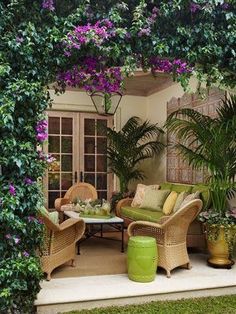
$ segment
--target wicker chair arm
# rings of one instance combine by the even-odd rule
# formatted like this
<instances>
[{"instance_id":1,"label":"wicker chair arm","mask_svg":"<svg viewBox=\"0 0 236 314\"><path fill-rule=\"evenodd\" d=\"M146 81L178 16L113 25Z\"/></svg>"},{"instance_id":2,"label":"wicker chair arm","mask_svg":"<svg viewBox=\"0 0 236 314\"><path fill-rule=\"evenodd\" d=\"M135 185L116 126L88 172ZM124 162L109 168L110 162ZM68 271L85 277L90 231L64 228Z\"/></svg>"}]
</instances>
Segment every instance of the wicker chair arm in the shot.
<instances>
[{"instance_id":1,"label":"wicker chair arm","mask_svg":"<svg viewBox=\"0 0 236 314\"><path fill-rule=\"evenodd\" d=\"M166 216L162 216L158 221L159 224L163 224L164 223L168 220L169 220L171 216L169 215L164 215Z\"/></svg>"},{"instance_id":2,"label":"wicker chair arm","mask_svg":"<svg viewBox=\"0 0 236 314\"><path fill-rule=\"evenodd\" d=\"M127 229L127 233L129 237L139 233L139 231L141 235L143 232L141 231L148 229L153 230L157 230L157 229L162 232L162 226L161 224L145 221L136 221L129 224L129 225Z\"/></svg>"},{"instance_id":3,"label":"wicker chair arm","mask_svg":"<svg viewBox=\"0 0 236 314\"><path fill-rule=\"evenodd\" d=\"M116 215L119 217L121 217L121 208L125 206L130 206L132 202L133 198L124 198L126 199L122 199L117 203L116 208Z\"/></svg>"},{"instance_id":4,"label":"wicker chair arm","mask_svg":"<svg viewBox=\"0 0 236 314\"><path fill-rule=\"evenodd\" d=\"M66 220L59 225L59 231L62 231L78 223L79 222L83 222L80 224L85 225L84 221L82 219L78 218L79 219L74 218L70 218Z\"/></svg>"},{"instance_id":5,"label":"wicker chair arm","mask_svg":"<svg viewBox=\"0 0 236 314\"><path fill-rule=\"evenodd\" d=\"M54 206L57 211L60 211L62 205L65 205L70 203L70 200L67 198L57 198L54 203Z\"/></svg>"}]
</instances>

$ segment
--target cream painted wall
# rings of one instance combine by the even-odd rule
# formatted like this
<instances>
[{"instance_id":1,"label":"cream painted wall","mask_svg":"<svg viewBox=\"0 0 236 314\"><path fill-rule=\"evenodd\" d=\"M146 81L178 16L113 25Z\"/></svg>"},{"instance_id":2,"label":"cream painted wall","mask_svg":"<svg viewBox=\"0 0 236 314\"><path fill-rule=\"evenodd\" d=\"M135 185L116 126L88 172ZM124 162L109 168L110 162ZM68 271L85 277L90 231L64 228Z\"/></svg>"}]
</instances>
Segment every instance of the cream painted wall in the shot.
<instances>
[{"instance_id":1,"label":"cream painted wall","mask_svg":"<svg viewBox=\"0 0 236 314\"><path fill-rule=\"evenodd\" d=\"M180 84L175 84L159 92L154 94L147 97L147 118L153 123L158 123L158 126L163 127L167 117L167 102L173 97L182 97L185 92L184 91ZM166 151L164 150L156 159L147 161L143 166L143 168L146 174L147 178L145 181L146 184L151 184L160 183L166 181ZM196 91L197 85L197 80L191 78L190 84L190 88L192 92ZM165 141L165 135L164 138Z\"/></svg>"},{"instance_id":2,"label":"cream painted wall","mask_svg":"<svg viewBox=\"0 0 236 314\"><path fill-rule=\"evenodd\" d=\"M85 92L73 91L66 91L63 95L56 96L53 90L50 90L50 95L53 100L52 107L48 110L69 111L91 112L95 112L95 109L89 96ZM116 114L115 119L115 124L118 129L123 126L130 117L136 115L143 119L146 119L147 109L146 111L147 105L147 98L138 96L123 96Z\"/></svg>"}]
</instances>

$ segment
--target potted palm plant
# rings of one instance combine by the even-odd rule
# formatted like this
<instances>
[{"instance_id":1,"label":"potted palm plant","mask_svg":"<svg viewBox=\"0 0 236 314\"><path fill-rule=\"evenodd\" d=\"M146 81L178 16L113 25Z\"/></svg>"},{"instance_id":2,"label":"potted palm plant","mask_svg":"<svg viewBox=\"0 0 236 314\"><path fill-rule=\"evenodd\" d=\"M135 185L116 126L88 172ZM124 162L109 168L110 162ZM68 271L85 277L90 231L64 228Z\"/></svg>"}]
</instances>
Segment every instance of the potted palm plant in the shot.
<instances>
[{"instance_id":1,"label":"potted palm plant","mask_svg":"<svg viewBox=\"0 0 236 314\"><path fill-rule=\"evenodd\" d=\"M204 115L195 110L188 108L179 109L171 114L168 118L166 124L169 132L174 132L178 140L176 146L185 159L196 169L205 169L209 175L207 179L212 199L212 207L206 212L202 212L198 218L205 223L207 235L208 248L211 256L208 260L209 265L216 267L231 267L232 262L230 258L230 253L236 238L236 219L235 210L229 209L227 200L234 196L235 191L236 159L236 96L231 96L230 98L222 101L222 105L217 110L218 116L214 118Z\"/></svg>"},{"instance_id":2,"label":"potted palm plant","mask_svg":"<svg viewBox=\"0 0 236 314\"><path fill-rule=\"evenodd\" d=\"M141 162L149 158L156 156L165 146L160 140L160 135L165 132L155 124L153 124L148 121L143 121L139 118L134 116L127 121L120 131L116 131L115 129L107 127L103 130L107 134L108 144L107 151L108 163L110 170L119 177L120 191L118 194L113 196L116 201L124 197L128 192L128 186L131 181L136 180L143 180L145 176L143 172L139 167Z\"/></svg>"}]
</instances>

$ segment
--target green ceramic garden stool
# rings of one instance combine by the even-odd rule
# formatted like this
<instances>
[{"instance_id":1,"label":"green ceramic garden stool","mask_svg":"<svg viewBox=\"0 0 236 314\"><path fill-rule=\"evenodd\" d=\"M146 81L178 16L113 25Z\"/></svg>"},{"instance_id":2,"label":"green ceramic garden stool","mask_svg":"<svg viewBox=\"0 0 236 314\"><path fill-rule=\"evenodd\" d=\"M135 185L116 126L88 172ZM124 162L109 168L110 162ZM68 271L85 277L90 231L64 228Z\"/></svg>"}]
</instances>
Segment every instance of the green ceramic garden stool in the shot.
<instances>
[{"instance_id":1,"label":"green ceramic garden stool","mask_svg":"<svg viewBox=\"0 0 236 314\"><path fill-rule=\"evenodd\" d=\"M157 247L155 238L147 236L133 236L129 238L127 256L128 276L131 280L139 282L152 282L155 278L157 266Z\"/></svg>"}]
</instances>

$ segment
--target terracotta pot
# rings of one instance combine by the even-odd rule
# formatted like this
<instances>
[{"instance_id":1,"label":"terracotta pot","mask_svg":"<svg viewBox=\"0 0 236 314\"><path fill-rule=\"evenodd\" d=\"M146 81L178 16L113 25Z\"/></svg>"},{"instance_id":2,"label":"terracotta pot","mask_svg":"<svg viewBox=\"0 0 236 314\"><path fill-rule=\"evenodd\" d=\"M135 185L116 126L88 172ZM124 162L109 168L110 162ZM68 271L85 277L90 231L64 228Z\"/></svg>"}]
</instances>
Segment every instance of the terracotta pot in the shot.
<instances>
[{"instance_id":1,"label":"terracotta pot","mask_svg":"<svg viewBox=\"0 0 236 314\"><path fill-rule=\"evenodd\" d=\"M210 233L214 234L217 232L219 232L218 236L216 240L211 240L207 239L207 243L209 254L210 252L210 257L208 260L208 265L217 268L231 268L231 267L234 263L229 257L229 247L227 242L225 238L225 228L221 226L220 227L216 227L216 226L212 227L208 226L208 229ZM218 231L216 230L219 229Z\"/></svg>"}]
</instances>

